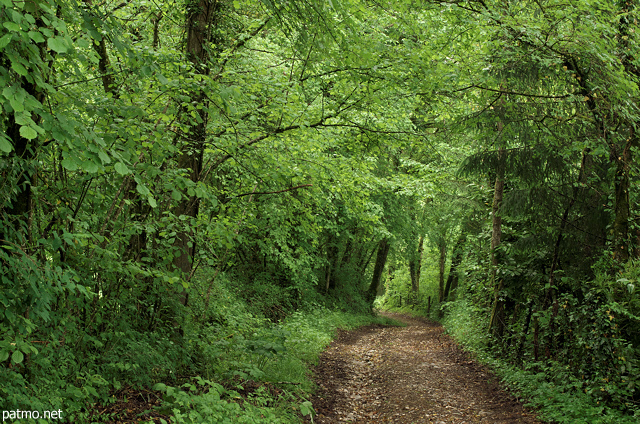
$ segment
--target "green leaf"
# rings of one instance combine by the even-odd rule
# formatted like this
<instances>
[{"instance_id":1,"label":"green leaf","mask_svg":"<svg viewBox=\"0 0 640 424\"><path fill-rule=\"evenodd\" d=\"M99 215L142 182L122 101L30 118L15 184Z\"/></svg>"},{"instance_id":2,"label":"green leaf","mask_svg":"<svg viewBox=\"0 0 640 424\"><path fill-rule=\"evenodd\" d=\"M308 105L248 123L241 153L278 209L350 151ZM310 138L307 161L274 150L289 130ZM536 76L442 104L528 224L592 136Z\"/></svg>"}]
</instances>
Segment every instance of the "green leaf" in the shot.
<instances>
[{"instance_id":1,"label":"green leaf","mask_svg":"<svg viewBox=\"0 0 640 424\"><path fill-rule=\"evenodd\" d=\"M28 126L21 126L20 131L20 135L24 138L31 140L37 137L37 131L32 128Z\"/></svg>"},{"instance_id":2,"label":"green leaf","mask_svg":"<svg viewBox=\"0 0 640 424\"><path fill-rule=\"evenodd\" d=\"M8 139L2 135L0 135L0 148L3 152L10 153L13 149L12 145Z\"/></svg>"},{"instance_id":3,"label":"green leaf","mask_svg":"<svg viewBox=\"0 0 640 424\"><path fill-rule=\"evenodd\" d=\"M157 75L158 79L163 85L167 85L169 82L167 78L163 75L159 73Z\"/></svg>"},{"instance_id":4,"label":"green leaf","mask_svg":"<svg viewBox=\"0 0 640 424\"><path fill-rule=\"evenodd\" d=\"M5 350L1 351L0 352L0 362L2 362L6 361L9 357L9 352Z\"/></svg>"},{"instance_id":5,"label":"green leaf","mask_svg":"<svg viewBox=\"0 0 640 424\"><path fill-rule=\"evenodd\" d=\"M111 160L107 154L103 151L101 149L98 153L98 155L103 164L107 164L111 162Z\"/></svg>"},{"instance_id":6,"label":"green leaf","mask_svg":"<svg viewBox=\"0 0 640 424\"><path fill-rule=\"evenodd\" d=\"M142 195L148 196L149 194L150 196L150 191L145 185L141 184L137 184L136 186L136 190Z\"/></svg>"},{"instance_id":7,"label":"green leaf","mask_svg":"<svg viewBox=\"0 0 640 424\"><path fill-rule=\"evenodd\" d=\"M123 163L121 162L117 162L114 167L117 172L121 175L126 175L131 173L131 172L127 166Z\"/></svg>"},{"instance_id":8,"label":"green leaf","mask_svg":"<svg viewBox=\"0 0 640 424\"><path fill-rule=\"evenodd\" d=\"M76 162L70 158L67 158L62 160L62 164L64 168L70 171L74 171L78 169L78 166Z\"/></svg>"},{"instance_id":9,"label":"green leaf","mask_svg":"<svg viewBox=\"0 0 640 424\"><path fill-rule=\"evenodd\" d=\"M206 198L208 194L206 190L201 186L203 185L199 185L195 187L195 195L199 198Z\"/></svg>"},{"instance_id":10,"label":"green leaf","mask_svg":"<svg viewBox=\"0 0 640 424\"><path fill-rule=\"evenodd\" d=\"M87 48L90 46L90 42L85 38L79 38L76 42L77 46L83 48Z\"/></svg>"},{"instance_id":11,"label":"green leaf","mask_svg":"<svg viewBox=\"0 0 640 424\"><path fill-rule=\"evenodd\" d=\"M153 386L153 390L160 391L165 391L167 388L166 384L160 383L158 383Z\"/></svg>"},{"instance_id":12,"label":"green leaf","mask_svg":"<svg viewBox=\"0 0 640 424\"><path fill-rule=\"evenodd\" d=\"M57 52L58 53L66 53L68 49L64 42L64 39L57 37L53 38L49 38L47 41L47 44L49 48Z\"/></svg>"},{"instance_id":13,"label":"green leaf","mask_svg":"<svg viewBox=\"0 0 640 424\"><path fill-rule=\"evenodd\" d=\"M99 165L96 163L91 161L87 161L83 163L83 169L89 173L94 173L98 172L99 168Z\"/></svg>"},{"instance_id":14,"label":"green leaf","mask_svg":"<svg viewBox=\"0 0 640 424\"><path fill-rule=\"evenodd\" d=\"M156 208L157 207L157 203L153 196L151 195L150 194L147 198L149 203L152 208Z\"/></svg>"},{"instance_id":15,"label":"green leaf","mask_svg":"<svg viewBox=\"0 0 640 424\"><path fill-rule=\"evenodd\" d=\"M13 36L13 34L9 33L7 34L6 34L1 38L0 39L0 49L4 49L8 44L11 40Z\"/></svg>"},{"instance_id":16,"label":"green leaf","mask_svg":"<svg viewBox=\"0 0 640 424\"><path fill-rule=\"evenodd\" d=\"M13 362L17 364L21 363L24 359L24 356L22 352L17 350L15 350L11 357Z\"/></svg>"},{"instance_id":17,"label":"green leaf","mask_svg":"<svg viewBox=\"0 0 640 424\"><path fill-rule=\"evenodd\" d=\"M43 35L39 32L35 31L29 31L28 34L31 39L36 42L40 43L45 41L45 39Z\"/></svg>"},{"instance_id":18,"label":"green leaf","mask_svg":"<svg viewBox=\"0 0 640 424\"><path fill-rule=\"evenodd\" d=\"M5 22L3 25L7 30L15 32L19 32L20 30L20 26L14 22Z\"/></svg>"},{"instance_id":19,"label":"green leaf","mask_svg":"<svg viewBox=\"0 0 640 424\"><path fill-rule=\"evenodd\" d=\"M28 126L33 122L28 113L15 113L14 116L15 122L19 125L24 126ZM15 108L14 106L14 110L15 112Z\"/></svg>"},{"instance_id":20,"label":"green leaf","mask_svg":"<svg viewBox=\"0 0 640 424\"><path fill-rule=\"evenodd\" d=\"M24 106L22 102L18 101L15 97L11 97L9 100L11 106L14 110L14 112L23 112L24 110Z\"/></svg>"},{"instance_id":21,"label":"green leaf","mask_svg":"<svg viewBox=\"0 0 640 424\"><path fill-rule=\"evenodd\" d=\"M17 73L22 76L26 76L28 73L27 69L21 64L16 61L12 61L11 68Z\"/></svg>"}]
</instances>

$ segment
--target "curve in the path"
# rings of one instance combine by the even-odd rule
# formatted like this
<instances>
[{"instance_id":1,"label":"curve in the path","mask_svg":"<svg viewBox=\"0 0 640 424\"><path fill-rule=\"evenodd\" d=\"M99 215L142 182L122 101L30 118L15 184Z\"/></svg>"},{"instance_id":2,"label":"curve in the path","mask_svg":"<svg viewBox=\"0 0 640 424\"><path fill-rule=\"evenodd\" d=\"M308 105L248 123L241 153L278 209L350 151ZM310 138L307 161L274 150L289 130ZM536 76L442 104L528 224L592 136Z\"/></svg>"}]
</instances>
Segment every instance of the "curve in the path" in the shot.
<instances>
[{"instance_id":1,"label":"curve in the path","mask_svg":"<svg viewBox=\"0 0 640 424\"><path fill-rule=\"evenodd\" d=\"M517 423L541 423L512 396L500 389L493 376L467 356L444 332L440 325L429 321L400 315L389 315L405 323L406 327L369 326L354 331L340 332L334 341L322 355L314 373L318 390L312 401L318 414L313 421L320 424L348 422L361 424L394 423L418 424L427 423L439 424L488 423L496 424Z\"/></svg>"}]
</instances>

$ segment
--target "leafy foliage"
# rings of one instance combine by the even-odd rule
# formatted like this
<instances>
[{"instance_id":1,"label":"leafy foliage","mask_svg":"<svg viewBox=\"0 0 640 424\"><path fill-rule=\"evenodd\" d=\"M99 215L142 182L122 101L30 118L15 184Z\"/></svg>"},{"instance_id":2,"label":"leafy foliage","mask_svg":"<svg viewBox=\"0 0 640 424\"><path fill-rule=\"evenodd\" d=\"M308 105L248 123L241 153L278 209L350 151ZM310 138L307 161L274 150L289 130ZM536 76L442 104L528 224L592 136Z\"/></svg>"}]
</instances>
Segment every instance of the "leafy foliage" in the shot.
<instances>
[{"instance_id":1,"label":"leafy foliage","mask_svg":"<svg viewBox=\"0 0 640 424\"><path fill-rule=\"evenodd\" d=\"M347 317L334 311L369 313L376 293L382 296L375 305L411 307L464 320L465 314L498 329L491 339L471 332L472 345L488 343L500 359L549 372L566 365L594 401L632 415L637 408L637 238L637 167L632 154L637 147L638 51L635 4L605 0L585 1L568 8L556 0L510 3L496 1L400 2L384 6L360 2L193 1L153 4L134 0L118 4L45 0L33 3L0 1L0 305L0 378L11 383L0 388L2 409L62 409L74 420L87 419L91 402L108 402L111 392L126 384L149 387L160 382L177 420L197 422L204 416L280 419L260 406L264 399L235 403L230 385L239 381L294 382L309 390L303 367L328 340L329 329Z\"/></svg>"}]
</instances>

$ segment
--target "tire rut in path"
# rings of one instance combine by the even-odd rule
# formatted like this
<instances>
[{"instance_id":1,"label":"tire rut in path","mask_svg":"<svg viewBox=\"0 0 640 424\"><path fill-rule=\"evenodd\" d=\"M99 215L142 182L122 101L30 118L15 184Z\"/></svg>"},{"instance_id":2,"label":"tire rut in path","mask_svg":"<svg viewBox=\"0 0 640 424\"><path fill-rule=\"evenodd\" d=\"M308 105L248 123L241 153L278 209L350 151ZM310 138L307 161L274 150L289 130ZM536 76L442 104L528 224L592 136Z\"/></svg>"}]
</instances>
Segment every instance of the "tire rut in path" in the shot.
<instances>
[{"instance_id":1,"label":"tire rut in path","mask_svg":"<svg viewBox=\"0 0 640 424\"><path fill-rule=\"evenodd\" d=\"M384 314L407 324L407 327L389 327L374 325L351 331L342 331L321 356L314 373L318 391L311 399L317 414L313 422L322 424L343 422L358 423L454 424L487 423L497 424L516 423L541 423L512 396L500 388L494 376L469 358L444 331L440 325L429 321L395 314Z\"/></svg>"}]
</instances>

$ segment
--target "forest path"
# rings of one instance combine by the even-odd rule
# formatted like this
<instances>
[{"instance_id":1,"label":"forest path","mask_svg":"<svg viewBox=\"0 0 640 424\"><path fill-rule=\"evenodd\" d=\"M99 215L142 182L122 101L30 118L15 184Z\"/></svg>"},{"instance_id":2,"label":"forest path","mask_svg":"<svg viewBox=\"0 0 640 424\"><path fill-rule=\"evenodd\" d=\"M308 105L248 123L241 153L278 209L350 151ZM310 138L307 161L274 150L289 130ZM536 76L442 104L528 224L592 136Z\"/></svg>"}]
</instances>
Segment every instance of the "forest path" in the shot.
<instances>
[{"instance_id":1,"label":"forest path","mask_svg":"<svg viewBox=\"0 0 640 424\"><path fill-rule=\"evenodd\" d=\"M531 412L527 410L512 396L499 387L496 377L468 357L444 331L439 324L423 319L388 313L383 314L406 323L406 327L367 326L351 331L340 331L337 337L322 355L314 371L318 391L311 400L318 415L314 419L314 423L395 423L418 424L424 423L443 424L482 423L502 424L509 423L540 423Z\"/></svg>"}]
</instances>

